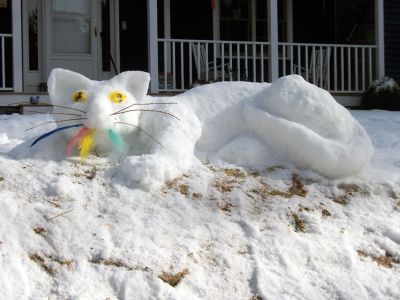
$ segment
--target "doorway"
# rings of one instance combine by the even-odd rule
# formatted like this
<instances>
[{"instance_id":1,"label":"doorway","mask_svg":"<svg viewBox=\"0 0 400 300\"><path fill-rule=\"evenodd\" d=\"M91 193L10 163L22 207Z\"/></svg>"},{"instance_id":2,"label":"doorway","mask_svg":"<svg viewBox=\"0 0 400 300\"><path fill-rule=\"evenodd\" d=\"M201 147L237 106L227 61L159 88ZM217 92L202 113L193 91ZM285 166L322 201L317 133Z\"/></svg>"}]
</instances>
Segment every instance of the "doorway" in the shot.
<instances>
[{"instance_id":1,"label":"doorway","mask_svg":"<svg viewBox=\"0 0 400 300\"><path fill-rule=\"evenodd\" d=\"M118 45L115 41L118 37L116 22L116 1L106 0L29 0L24 2L23 12L24 78L24 92L45 91L47 78L53 68L63 68L78 72L91 79L102 80L110 78L118 72Z\"/></svg>"}]
</instances>

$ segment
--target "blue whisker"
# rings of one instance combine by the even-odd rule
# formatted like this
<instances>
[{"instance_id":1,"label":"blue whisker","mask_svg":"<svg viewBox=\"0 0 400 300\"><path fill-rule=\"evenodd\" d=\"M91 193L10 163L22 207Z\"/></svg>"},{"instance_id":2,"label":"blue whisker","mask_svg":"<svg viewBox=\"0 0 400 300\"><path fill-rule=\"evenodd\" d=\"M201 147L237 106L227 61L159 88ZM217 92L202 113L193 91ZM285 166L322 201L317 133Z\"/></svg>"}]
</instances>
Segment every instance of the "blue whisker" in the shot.
<instances>
[{"instance_id":1,"label":"blue whisker","mask_svg":"<svg viewBox=\"0 0 400 300\"><path fill-rule=\"evenodd\" d=\"M82 124L78 124L76 125L71 125L57 128L40 136L31 144L30 148L40 141L40 140L44 139L53 134L59 131L61 131L67 129L76 127L80 127L84 125Z\"/></svg>"}]
</instances>

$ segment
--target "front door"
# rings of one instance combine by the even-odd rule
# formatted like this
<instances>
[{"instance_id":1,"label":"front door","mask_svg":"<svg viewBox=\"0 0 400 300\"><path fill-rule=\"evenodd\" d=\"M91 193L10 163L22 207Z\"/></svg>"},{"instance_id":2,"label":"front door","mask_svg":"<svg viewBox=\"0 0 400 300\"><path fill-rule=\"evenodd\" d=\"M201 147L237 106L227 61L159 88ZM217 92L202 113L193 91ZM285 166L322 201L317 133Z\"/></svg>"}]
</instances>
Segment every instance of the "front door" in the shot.
<instances>
[{"instance_id":1,"label":"front door","mask_svg":"<svg viewBox=\"0 0 400 300\"><path fill-rule=\"evenodd\" d=\"M45 43L46 73L47 77L53 68L63 68L75 71L93 79L97 78L98 50L97 51L96 39L98 35L97 4L97 0L51 0L46 7L46 34Z\"/></svg>"},{"instance_id":2,"label":"front door","mask_svg":"<svg viewBox=\"0 0 400 300\"><path fill-rule=\"evenodd\" d=\"M119 50L116 41L118 27L115 23L116 14L115 1L107 0L26 0L24 4L24 12L23 16L24 24L24 90L28 92L40 91L44 87L41 83L46 82L49 74L53 68L64 68L78 72L92 79L102 80L112 77L117 72L119 60L116 56Z\"/></svg>"}]
</instances>

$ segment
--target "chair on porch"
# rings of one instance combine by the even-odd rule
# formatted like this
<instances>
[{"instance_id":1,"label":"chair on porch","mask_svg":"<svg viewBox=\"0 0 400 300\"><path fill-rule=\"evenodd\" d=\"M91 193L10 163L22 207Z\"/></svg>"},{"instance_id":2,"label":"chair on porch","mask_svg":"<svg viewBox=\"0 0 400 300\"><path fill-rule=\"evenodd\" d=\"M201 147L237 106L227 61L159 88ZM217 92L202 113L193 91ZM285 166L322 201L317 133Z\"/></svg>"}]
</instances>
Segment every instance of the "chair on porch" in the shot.
<instances>
[{"instance_id":1,"label":"chair on porch","mask_svg":"<svg viewBox=\"0 0 400 300\"><path fill-rule=\"evenodd\" d=\"M330 62L330 48L326 49L316 49L314 53L316 59L313 59L312 53L311 56L309 66L305 67L299 67L298 65L294 65L294 74L298 74L304 77L309 79L307 80L314 83L322 88L327 89L328 87L328 73L329 69L328 66Z\"/></svg>"},{"instance_id":2,"label":"chair on porch","mask_svg":"<svg viewBox=\"0 0 400 300\"><path fill-rule=\"evenodd\" d=\"M196 43L192 43L192 52L194 61L196 66L197 72L200 76L198 76L198 81L227 81L231 80L232 72L231 67L229 63L218 63L214 65L214 61L207 61L206 49L204 44Z\"/></svg>"}]
</instances>

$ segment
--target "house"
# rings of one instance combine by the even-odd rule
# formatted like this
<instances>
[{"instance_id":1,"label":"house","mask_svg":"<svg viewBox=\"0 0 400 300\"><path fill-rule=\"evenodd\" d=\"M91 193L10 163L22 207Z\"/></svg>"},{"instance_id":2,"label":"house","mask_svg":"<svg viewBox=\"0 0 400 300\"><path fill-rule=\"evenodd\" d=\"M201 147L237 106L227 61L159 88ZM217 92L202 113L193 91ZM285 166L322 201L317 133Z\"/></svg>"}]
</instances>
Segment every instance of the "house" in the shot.
<instances>
[{"instance_id":1,"label":"house","mask_svg":"<svg viewBox=\"0 0 400 300\"><path fill-rule=\"evenodd\" d=\"M151 73L150 93L167 93L184 91L197 83L222 80L275 81L278 77L290 74L300 74L307 80L328 90L341 102L348 105L356 105L360 95L372 81L386 75L400 79L400 2L396 0L200 0L193 1L177 0L142 0L138 1L116 0L0 0L0 105L13 101L26 101L33 95L41 95L46 98L46 81L51 68L60 67L74 70L96 80L107 79L119 72L127 70L145 70Z\"/></svg>"}]
</instances>

